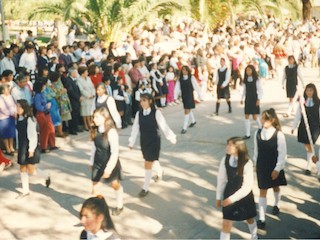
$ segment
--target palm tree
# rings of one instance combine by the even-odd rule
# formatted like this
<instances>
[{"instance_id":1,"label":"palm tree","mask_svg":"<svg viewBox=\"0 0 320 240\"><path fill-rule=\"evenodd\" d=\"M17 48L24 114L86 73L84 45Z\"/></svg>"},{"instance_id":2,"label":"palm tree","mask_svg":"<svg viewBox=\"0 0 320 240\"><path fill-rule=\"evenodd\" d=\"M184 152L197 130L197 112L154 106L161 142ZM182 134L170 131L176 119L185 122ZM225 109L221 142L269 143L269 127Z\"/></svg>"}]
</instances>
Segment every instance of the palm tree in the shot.
<instances>
[{"instance_id":1,"label":"palm tree","mask_svg":"<svg viewBox=\"0 0 320 240\"><path fill-rule=\"evenodd\" d=\"M303 19L304 21L312 19L311 18L311 10L312 6L311 4L311 0L302 0L302 11Z\"/></svg>"},{"instance_id":2,"label":"palm tree","mask_svg":"<svg viewBox=\"0 0 320 240\"><path fill-rule=\"evenodd\" d=\"M108 42L118 40L120 39L122 33L128 33L133 27L147 19L150 14L159 13L169 9L184 10L188 8L188 4L186 2L177 0L87 0L86 9L75 21L86 28L87 32L91 28L93 33L95 33L100 39L104 39ZM85 27L87 22L90 26Z\"/></svg>"},{"instance_id":3,"label":"palm tree","mask_svg":"<svg viewBox=\"0 0 320 240\"><path fill-rule=\"evenodd\" d=\"M57 28L59 47L61 47L66 44L66 35L65 31L66 27L66 22L70 20L74 20L77 16L79 12L83 12L85 10L84 5L86 0L64 0L59 2L49 3L45 3L39 6L37 6L29 16L29 19L32 19L38 16L43 17L47 16L55 18L55 24Z\"/></svg>"}]
</instances>

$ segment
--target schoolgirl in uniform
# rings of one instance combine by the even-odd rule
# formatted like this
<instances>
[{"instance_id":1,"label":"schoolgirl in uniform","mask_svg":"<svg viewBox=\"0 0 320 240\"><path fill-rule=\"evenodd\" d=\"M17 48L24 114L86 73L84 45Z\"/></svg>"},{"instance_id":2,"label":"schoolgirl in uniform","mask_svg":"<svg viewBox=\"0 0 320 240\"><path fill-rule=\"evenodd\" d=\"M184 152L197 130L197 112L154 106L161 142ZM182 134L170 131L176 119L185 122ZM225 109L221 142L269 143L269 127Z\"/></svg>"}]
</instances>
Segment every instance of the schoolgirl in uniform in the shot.
<instances>
[{"instance_id":1,"label":"schoolgirl in uniform","mask_svg":"<svg viewBox=\"0 0 320 240\"><path fill-rule=\"evenodd\" d=\"M220 99L226 99L229 108L228 112L231 113L232 111L230 98L230 94L229 85L231 75L231 71L226 65L225 60L226 59L222 58L220 60L220 67L217 71L216 76L217 94L217 98L215 115L219 115L220 101Z\"/></svg>"},{"instance_id":2,"label":"schoolgirl in uniform","mask_svg":"<svg viewBox=\"0 0 320 240\"><path fill-rule=\"evenodd\" d=\"M157 106L160 107L164 107L165 105L166 98L164 97L163 88L164 83L163 81L163 77L158 68L156 63L152 63L150 66L151 69L150 74L150 80L151 78L153 88L155 92L155 98L157 102Z\"/></svg>"},{"instance_id":3,"label":"schoolgirl in uniform","mask_svg":"<svg viewBox=\"0 0 320 240\"><path fill-rule=\"evenodd\" d=\"M313 143L315 143L319 136L320 132L319 125L320 127L319 110L320 102L318 97L317 90L314 84L311 83L306 86L303 97L304 99L304 104L310 130L312 138ZM302 118L301 108L299 107L296 112L295 118L292 124L292 135L298 126L298 142L303 143L305 148L307 152L307 164L305 174L310 176L311 172L311 168L312 158L313 154L311 145L309 141L306 129L306 125L303 116Z\"/></svg>"},{"instance_id":4,"label":"schoolgirl in uniform","mask_svg":"<svg viewBox=\"0 0 320 240\"><path fill-rule=\"evenodd\" d=\"M191 118L191 124L188 126L191 127L195 126L196 122L192 109L196 108L195 107L195 103L193 93L195 89L201 101L202 99L201 92L196 80L194 76L191 75L191 71L189 67L187 66L183 66L181 70L180 76L178 81L176 82L174 96L175 94L175 100L177 100L181 92L184 110L184 121L183 126L181 132L181 134L185 134L187 131L188 124L189 122L189 118Z\"/></svg>"},{"instance_id":5,"label":"schoolgirl in uniform","mask_svg":"<svg viewBox=\"0 0 320 240\"><path fill-rule=\"evenodd\" d=\"M112 213L114 215L119 215L123 210L123 188L120 181L121 179L121 165L119 159L119 137L113 121L111 116L109 112L106 108L102 107L95 110L93 114L93 125L91 129L91 139L94 143L92 147L91 155L92 175L91 179L93 184L93 194L96 195L97 191L98 183L102 180L107 183L110 183L112 187L115 191L117 206Z\"/></svg>"},{"instance_id":6,"label":"schoolgirl in uniform","mask_svg":"<svg viewBox=\"0 0 320 240\"><path fill-rule=\"evenodd\" d=\"M140 102L141 108L136 114L132 129L131 135L129 139L129 147L131 150L140 131L140 141L141 149L143 156L145 160L145 175L143 188L139 194L140 197L145 197L149 193L149 189L150 181L152 177L152 168L153 166L157 174L155 181L162 179L163 171L159 163L160 147L160 137L159 128L162 130L165 136L172 144L176 144L176 135L172 131L167 124L165 119L160 111L155 108L153 96L147 93L145 93L140 95Z\"/></svg>"},{"instance_id":7,"label":"schoolgirl in uniform","mask_svg":"<svg viewBox=\"0 0 320 240\"><path fill-rule=\"evenodd\" d=\"M113 96L115 100L117 108L118 111L121 117L122 123L122 128L126 128L127 126L127 124L124 119L124 114L126 106L125 99L126 101L125 86L124 84L123 86L122 77L119 76L117 79L117 85L113 91Z\"/></svg>"},{"instance_id":8,"label":"schoolgirl in uniform","mask_svg":"<svg viewBox=\"0 0 320 240\"><path fill-rule=\"evenodd\" d=\"M297 91L298 79L300 80L303 87L304 87L304 84L302 76L301 71L293 55L289 55L291 56L288 56L288 66L286 66L284 71L282 83L283 87L283 89L286 89L286 93L288 98L289 98L289 105L288 110L286 114L284 114L284 117L288 117L291 113L294 107L294 103L293 100L295 96ZM286 84L286 85L283 84L287 83Z\"/></svg>"},{"instance_id":9,"label":"schoolgirl in uniform","mask_svg":"<svg viewBox=\"0 0 320 240\"><path fill-rule=\"evenodd\" d=\"M248 65L245 69L244 83L243 87L243 91L241 100L241 104L243 104L243 99L245 99L245 106L244 110L245 114L245 134L244 139L249 139L251 134L250 131L250 118L249 120L250 115L252 115L254 120L256 121L259 129L261 128L261 124L260 119L258 116L260 113L260 100L262 97L263 92L262 91L261 83L258 77L258 75L253 65Z\"/></svg>"},{"instance_id":10,"label":"schoolgirl in uniform","mask_svg":"<svg viewBox=\"0 0 320 240\"><path fill-rule=\"evenodd\" d=\"M92 112L91 115L93 115L94 110L97 109L104 107L107 108L110 113L113 120L117 128L121 129L122 125L121 121L121 117L117 109L117 107L115 101L113 97L108 95L106 91L106 87L104 83L98 83L96 87L96 94L95 103L93 104L91 112Z\"/></svg>"},{"instance_id":11,"label":"schoolgirl in uniform","mask_svg":"<svg viewBox=\"0 0 320 240\"><path fill-rule=\"evenodd\" d=\"M90 239L105 240L110 239L115 240L120 239L117 234L114 226L113 222L109 213L109 208L103 196L99 195L96 197L92 197L86 200L83 204L80 213L80 219L82 226L83 224L84 230L81 232L80 239L92 240Z\"/></svg>"},{"instance_id":12,"label":"schoolgirl in uniform","mask_svg":"<svg viewBox=\"0 0 320 240\"><path fill-rule=\"evenodd\" d=\"M218 174L216 202L217 209L222 206L223 216L223 223L222 230L220 234L220 239L230 239L230 233L233 221L241 221L246 220L251 234L251 239L257 239L257 225L254 218L256 215L256 210L253 193L252 192L254 179L253 174L253 164L248 155L248 151L245 142L239 137L233 137L227 140L226 155L221 161Z\"/></svg>"},{"instance_id":13,"label":"schoolgirl in uniform","mask_svg":"<svg viewBox=\"0 0 320 240\"><path fill-rule=\"evenodd\" d=\"M31 108L27 101L23 99L17 101L17 110L18 118L16 128L17 128L18 136L17 140L18 142L18 163L20 166L20 174L22 185L22 193L16 199L22 198L29 195L29 174L36 175L40 177L45 178L45 183L46 187L50 187L51 181L50 176L45 172L38 168L37 169L35 164L38 164L40 161L40 149L38 143L38 137L36 129L36 121L33 116Z\"/></svg>"},{"instance_id":14,"label":"schoolgirl in uniform","mask_svg":"<svg viewBox=\"0 0 320 240\"><path fill-rule=\"evenodd\" d=\"M258 186L260 190L259 199L259 213L258 228L265 229L265 214L267 206L267 201L266 196L268 188L273 188L274 196L275 200L272 212L275 215L279 214L280 188L281 185L287 185L286 179L283 168L284 169L286 161L287 150L285 137L281 129L280 123L274 109L270 108L262 113L261 117L263 128L256 131L254 141L254 153L253 160L256 164Z\"/></svg>"}]
</instances>

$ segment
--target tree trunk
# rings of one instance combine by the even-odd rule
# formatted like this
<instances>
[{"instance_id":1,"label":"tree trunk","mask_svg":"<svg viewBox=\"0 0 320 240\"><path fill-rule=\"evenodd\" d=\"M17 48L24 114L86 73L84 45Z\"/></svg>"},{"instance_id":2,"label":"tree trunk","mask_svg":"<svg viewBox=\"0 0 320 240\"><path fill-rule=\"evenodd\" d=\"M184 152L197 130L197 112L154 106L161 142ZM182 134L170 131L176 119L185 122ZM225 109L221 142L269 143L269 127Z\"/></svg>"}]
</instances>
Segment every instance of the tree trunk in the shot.
<instances>
[{"instance_id":1,"label":"tree trunk","mask_svg":"<svg viewBox=\"0 0 320 240\"><path fill-rule=\"evenodd\" d=\"M62 46L66 45L66 33L67 33L66 31L67 27L64 21L58 20L56 20L57 34L58 45L61 50Z\"/></svg>"},{"instance_id":2,"label":"tree trunk","mask_svg":"<svg viewBox=\"0 0 320 240\"><path fill-rule=\"evenodd\" d=\"M303 7L302 10L303 20L306 21L311 20L311 10L312 6L311 4L311 0L302 0Z\"/></svg>"}]
</instances>

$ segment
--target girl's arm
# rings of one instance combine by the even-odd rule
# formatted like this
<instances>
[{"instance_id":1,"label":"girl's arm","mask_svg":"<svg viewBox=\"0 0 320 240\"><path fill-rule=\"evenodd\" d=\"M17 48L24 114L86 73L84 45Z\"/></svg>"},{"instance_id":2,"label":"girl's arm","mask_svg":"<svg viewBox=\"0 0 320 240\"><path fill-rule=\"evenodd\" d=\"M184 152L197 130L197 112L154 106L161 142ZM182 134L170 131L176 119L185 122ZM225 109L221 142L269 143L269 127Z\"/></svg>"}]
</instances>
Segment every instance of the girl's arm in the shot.
<instances>
[{"instance_id":1,"label":"girl's arm","mask_svg":"<svg viewBox=\"0 0 320 240\"><path fill-rule=\"evenodd\" d=\"M284 132L278 131L277 138L277 145L278 155L276 167L275 166L274 171L280 172L280 171L284 169L286 161L287 155L287 149L285 137L283 133Z\"/></svg>"},{"instance_id":2,"label":"girl's arm","mask_svg":"<svg viewBox=\"0 0 320 240\"><path fill-rule=\"evenodd\" d=\"M221 160L220 164L217 179L216 199L217 200L223 200L223 195L225 187L227 183L227 174L225 166L225 157Z\"/></svg>"},{"instance_id":3,"label":"girl's arm","mask_svg":"<svg viewBox=\"0 0 320 240\"><path fill-rule=\"evenodd\" d=\"M235 192L235 193L230 196L229 195L229 200L233 203L238 201L244 198L245 197L252 191L253 187L254 178L253 169L253 165L252 161L249 160L245 165L244 167L243 174L243 182L241 188Z\"/></svg>"},{"instance_id":4,"label":"girl's arm","mask_svg":"<svg viewBox=\"0 0 320 240\"><path fill-rule=\"evenodd\" d=\"M38 138L36 128L36 120L33 120L29 117L27 121L27 137L29 141L29 152L35 153L34 152L37 146L38 142Z\"/></svg>"},{"instance_id":5,"label":"girl's arm","mask_svg":"<svg viewBox=\"0 0 320 240\"><path fill-rule=\"evenodd\" d=\"M223 88L227 86L229 84L231 76L231 72L230 68L227 68L227 71L225 77L225 81L223 82L221 87L223 87Z\"/></svg>"},{"instance_id":6,"label":"girl's arm","mask_svg":"<svg viewBox=\"0 0 320 240\"><path fill-rule=\"evenodd\" d=\"M124 96L120 96L119 94L119 90L117 89L113 91L113 95L114 99L120 101L124 101L125 100Z\"/></svg>"},{"instance_id":7,"label":"girl's arm","mask_svg":"<svg viewBox=\"0 0 320 240\"><path fill-rule=\"evenodd\" d=\"M253 158L253 162L256 166L257 161L258 153L257 136L257 132L259 131L256 131L254 135L254 151Z\"/></svg>"},{"instance_id":8,"label":"girl's arm","mask_svg":"<svg viewBox=\"0 0 320 240\"><path fill-rule=\"evenodd\" d=\"M301 114L302 116L301 112L301 108L300 106L296 108L295 118L294 119L292 123L292 134L293 132L298 126L301 120Z\"/></svg>"},{"instance_id":9,"label":"girl's arm","mask_svg":"<svg viewBox=\"0 0 320 240\"><path fill-rule=\"evenodd\" d=\"M96 150L96 147L94 143L93 142L91 149L90 162L90 166L93 166L94 162L94 158Z\"/></svg>"},{"instance_id":10,"label":"girl's arm","mask_svg":"<svg viewBox=\"0 0 320 240\"><path fill-rule=\"evenodd\" d=\"M244 100L246 95L246 86L247 85L243 84L243 88L241 98L241 104Z\"/></svg>"},{"instance_id":11,"label":"girl's arm","mask_svg":"<svg viewBox=\"0 0 320 240\"><path fill-rule=\"evenodd\" d=\"M112 97L108 97L107 100L107 106L112 118L115 123L116 127L120 129L122 126L122 125L121 117L117 109L115 101Z\"/></svg>"},{"instance_id":12,"label":"girl's arm","mask_svg":"<svg viewBox=\"0 0 320 240\"><path fill-rule=\"evenodd\" d=\"M300 67L298 65L297 71L297 75L301 83L303 88L304 88L305 84L304 86L304 83L301 71Z\"/></svg>"},{"instance_id":13,"label":"girl's arm","mask_svg":"<svg viewBox=\"0 0 320 240\"><path fill-rule=\"evenodd\" d=\"M165 136L172 144L176 144L176 136L172 130L170 128L166 122L166 121L160 110L156 110L156 120L158 125L161 129L163 132Z\"/></svg>"},{"instance_id":14,"label":"girl's arm","mask_svg":"<svg viewBox=\"0 0 320 240\"><path fill-rule=\"evenodd\" d=\"M136 114L132 128L131 135L129 139L129 147L132 148L135 142L139 132L139 110Z\"/></svg>"},{"instance_id":15,"label":"girl's arm","mask_svg":"<svg viewBox=\"0 0 320 240\"><path fill-rule=\"evenodd\" d=\"M119 158L119 137L116 129L114 128L113 128L109 130L108 134L108 138L110 146L111 154L108 162L106 167L104 171L106 174L110 175L115 167Z\"/></svg>"},{"instance_id":16,"label":"girl's arm","mask_svg":"<svg viewBox=\"0 0 320 240\"><path fill-rule=\"evenodd\" d=\"M174 93L174 99L177 100L181 92L180 82L178 79L175 84Z\"/></svg>"},{"instance_id":17,"label":"girl's arm","mask_svg":"<svg viewBox=\"0 0 320 240\"><path fill-rule=\"evenodd\" d=\"M263 95L263 91L261 83L262 82L258 79L256 82L257 96L257 100L261 100Z\"/></svg>"},{"instance_id":18,"label":"girl's arm","mask_svg":"<svg viewBox=\"0 0 320 240\"><path fill-rule=\"evenodd\" d=\"M286 76L286 72L284 68L282 80L282 84L283 88L285 88Z\"/></svg>"},{"instance_id":19,"label":"girl's arm","mask_svg":"<svg viewBox=\"0 0 320 240\"><path fill-rule=\"evenodd\" d=\"M192 76L191 79L192 85L194 89L197 93L200 100L202 100L202 97L201 90L198 84L197 83L197 82L194 76Z\"/></svg>"}]
</instances>

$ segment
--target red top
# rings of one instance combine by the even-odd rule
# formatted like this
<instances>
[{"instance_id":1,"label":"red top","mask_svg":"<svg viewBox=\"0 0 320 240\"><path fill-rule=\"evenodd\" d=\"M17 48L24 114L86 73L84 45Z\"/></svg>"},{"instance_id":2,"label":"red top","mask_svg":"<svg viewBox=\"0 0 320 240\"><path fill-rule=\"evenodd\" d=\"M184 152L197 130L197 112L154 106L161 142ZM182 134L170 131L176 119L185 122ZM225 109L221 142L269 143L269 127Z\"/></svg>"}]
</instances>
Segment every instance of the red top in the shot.
<instances>
[{"instance_id":1,"label":"red top","mask_svg":"<svg viewBox=\"0 0 320 240\"><path fill-rule=\"evenodd\" d=\"M102 77L104 76L100 73L97 74L89 76L94 86L95 87L96 87L98 83L102 82Z\"/></svg>"}]
</instances>

